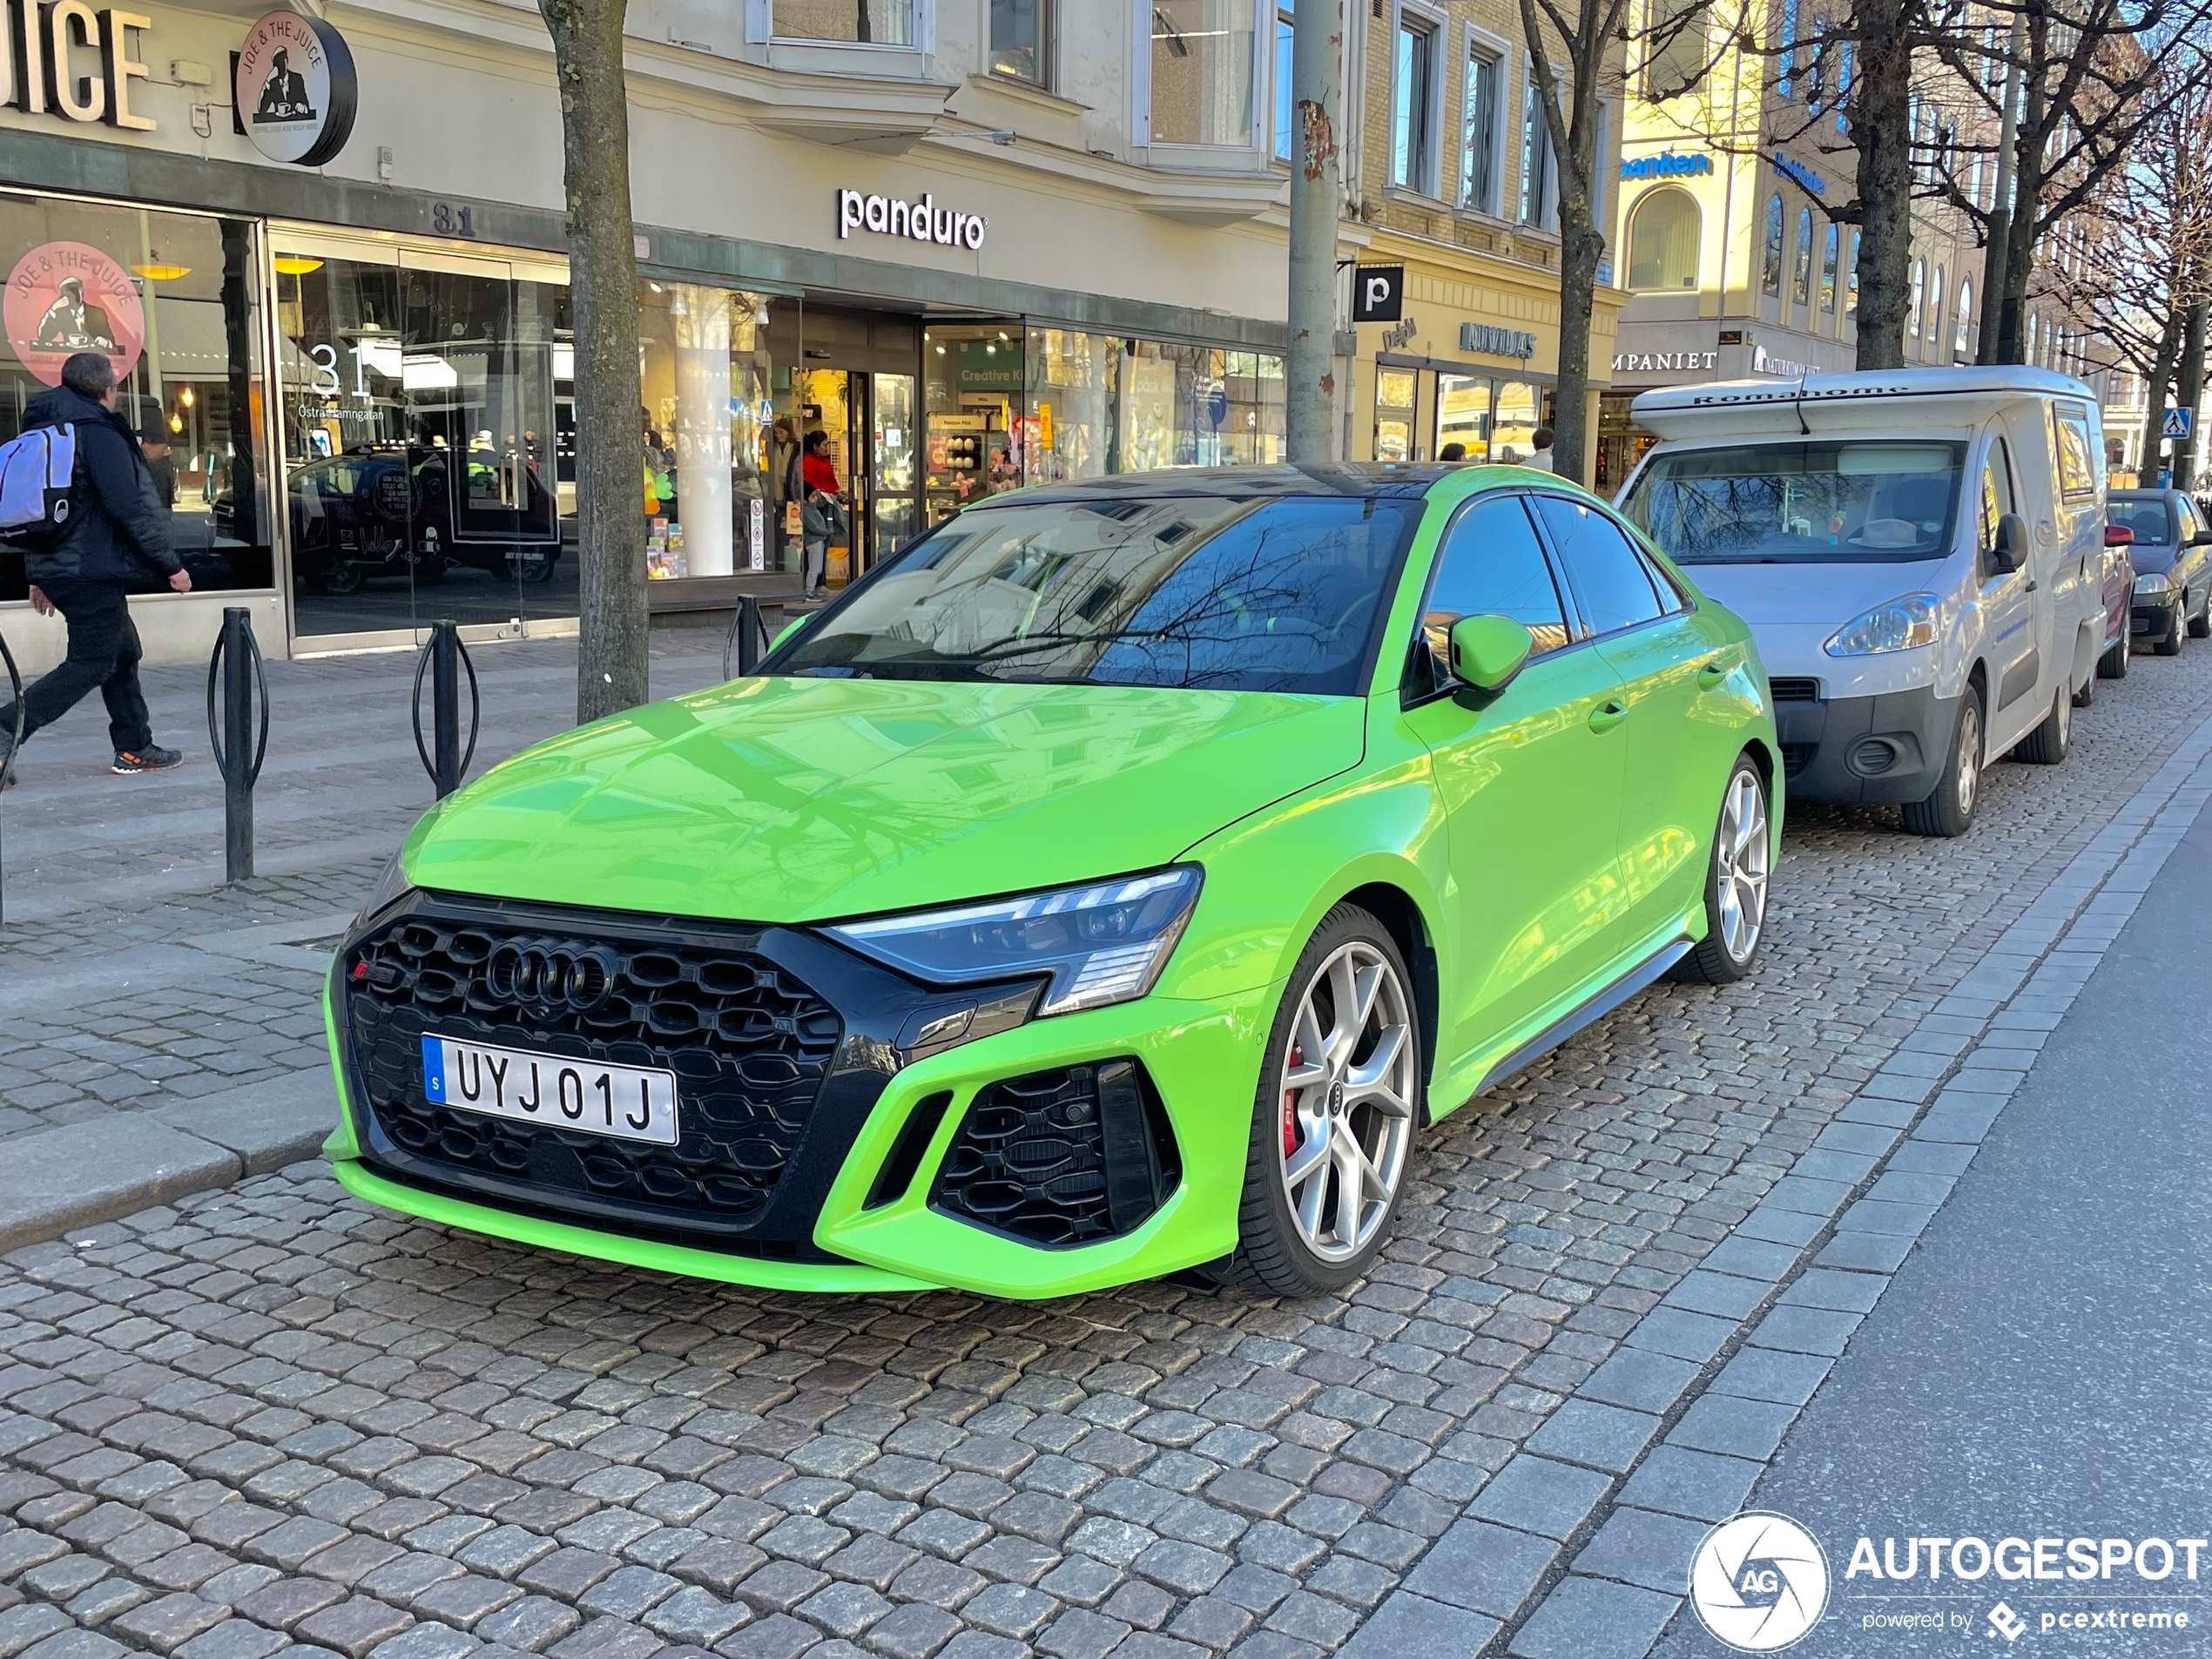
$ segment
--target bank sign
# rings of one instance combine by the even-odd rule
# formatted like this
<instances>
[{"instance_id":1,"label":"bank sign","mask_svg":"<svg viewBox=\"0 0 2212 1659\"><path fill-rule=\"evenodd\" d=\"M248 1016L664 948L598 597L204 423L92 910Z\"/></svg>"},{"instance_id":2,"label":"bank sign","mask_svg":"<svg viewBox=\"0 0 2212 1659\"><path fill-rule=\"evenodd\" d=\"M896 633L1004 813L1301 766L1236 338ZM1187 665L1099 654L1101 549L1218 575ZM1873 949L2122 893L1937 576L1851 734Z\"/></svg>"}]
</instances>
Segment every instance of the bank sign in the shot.
<instances>
[{"instance_id":1,"label":"bank sign","mask_svg":"<svg viewBox=\"0 0 2212 1659\"><path fill-rule=\"evenodd\" d=\"M1685 154L1670 152L1663 152L1656 155L1622 158L1619 175L1622 180L1710 175L1714 170L1710 157L1703 153Z\"/></svg>"},{"instance_id":2,"label":"bank sign","mask_svg":"<svg viewBox=\"0 0 2212 1659\"><path fill-rule=\"evenodd\" d=\"M840 239L848 239L855 231L978 251L983 246L988 225L988 217L938 207L930 192L914 201L840 188L835 192Z\"/></svg>"}]
</instances>

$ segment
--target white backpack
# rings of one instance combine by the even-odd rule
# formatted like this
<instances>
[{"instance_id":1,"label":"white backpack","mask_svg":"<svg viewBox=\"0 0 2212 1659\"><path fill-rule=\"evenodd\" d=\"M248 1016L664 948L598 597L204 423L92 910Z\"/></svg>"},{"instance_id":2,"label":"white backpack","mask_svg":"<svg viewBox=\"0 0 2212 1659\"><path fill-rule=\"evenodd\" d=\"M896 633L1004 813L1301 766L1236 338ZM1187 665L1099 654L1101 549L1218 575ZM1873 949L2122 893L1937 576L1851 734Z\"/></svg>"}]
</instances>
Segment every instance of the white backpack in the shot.
<instances>
[{"instance_id":1,"label":"white backpack","mask_svg":"<svg viewBox=\"0 0 2212 1659\"><path fill-rule=\"evenodd\" d=\"M68 528L73 509L72 488L76 460L74 426L63 424L30 429L0 445L0 543L24 552L45 552L57 543Z\"/></svg>"}]
</instances>

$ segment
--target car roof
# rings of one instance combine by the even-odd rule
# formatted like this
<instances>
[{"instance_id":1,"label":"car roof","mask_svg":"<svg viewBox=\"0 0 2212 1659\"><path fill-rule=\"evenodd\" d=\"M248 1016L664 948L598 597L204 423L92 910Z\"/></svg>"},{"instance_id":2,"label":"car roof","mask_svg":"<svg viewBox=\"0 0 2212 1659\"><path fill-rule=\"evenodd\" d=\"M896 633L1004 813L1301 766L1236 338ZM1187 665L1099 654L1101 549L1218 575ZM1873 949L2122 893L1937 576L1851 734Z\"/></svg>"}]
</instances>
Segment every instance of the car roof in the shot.
<instances>
[{"instance_id":1,"label":"car roof","mask_svg":"<svg viewBox=\"0 0 2212 1659\"><path fill-rule=\"evenodd\" d=\"M2165 500L2185 492L2169 489L2164 489L2154 488L2114 489L2108 491L2108 500L2136 501Z\"/></svg>"},{"instance_id":2,"label":"car roof","mask_svg":"<svg viewBox=\"0 0 2212 1659\"><path fill-rule=\"evenodd\" d=\"M1441 480L1479 469L1464 463L1412 463L1368 462L1304 466L1285 464L1221 467L1182 467L1122 474L1100 478L1034 485L989 497L964 510L1052 502L1128 502L1190 498L1420 497Z\"/></svg>"}]
</instances>

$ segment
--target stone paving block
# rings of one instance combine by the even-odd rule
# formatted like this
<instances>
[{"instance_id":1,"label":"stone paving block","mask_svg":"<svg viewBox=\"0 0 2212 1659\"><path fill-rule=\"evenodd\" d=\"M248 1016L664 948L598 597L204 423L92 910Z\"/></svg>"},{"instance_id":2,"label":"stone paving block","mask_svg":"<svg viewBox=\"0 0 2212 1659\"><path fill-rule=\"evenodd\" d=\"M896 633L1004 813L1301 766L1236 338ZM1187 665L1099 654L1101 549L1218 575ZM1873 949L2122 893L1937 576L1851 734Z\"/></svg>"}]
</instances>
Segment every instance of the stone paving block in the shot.
<instances>
[{"instance_id":1,"label":"stone paving block","mask_svg":"<svg viewBox=\"0 0 2212 1659\"><path fill-rule=\"evenodd\" d=\"M1516 1659L1642 1659L1679 1605L1681 1598L1600 1579L1570 1576L1559 1583L1516 1634L1507 1651Z\"/></svg>"},{"instance_id":2,"label":"stone paving block","mask_svg":"<svg viewBox=\"0 0 2212 1659\"><path fill-rule=\"evenodd\" d=\"M1795 1265L1800 1248L1789 1244L1766 1241L1743 1234L1739 1230L1716 1246L1704 1258L1703 1266L1711 1272L1764 1282L1770 1285L1786 1275Z\"/></svg>"},{"instance_id":3,"label":"stone paving block","mask_svg":"<svg viewBox=\"0 0 2212 1659\"><path fill-rule=\"evenodd\" d=\"M176 1593L138 1605L112 1620L109 1627L110 1633L137 1645L166 1654L230 1617L230 1608L211 1603L188 1593Z\"/></svg>"},{"instance_id":4,"label":"stone paving block","mask_svg":"<svg viewBox=\"0 0 2212 1659\"><path fill-rule=\"evenodd\" d=\"M1756 1347L1739 1349L1711 1384L1710 1393L1771 1401L1793 1407L1806 1405L1824 1379L1833 1362L1826 1357Z\"/></svg>"},{"instance_id":5,"label":"stone paving block","mask_svg":"<svg viewBox=\"0 0 2212 1659\"><path fill-rule=\"evenodd\" d=\"M1661 1445L1646 1456L1617 1495L1620 1505L1640 1507L1716 1523L1739 1510L1765 1466L1742 1458L1717 1455L1673 1445Z\"/></svg>"},{"instance_id":6,"label":"stone paving block","mask_svg":"<svg viewBox=\"0 0 2212 1659\"><path fill-rule=\"evenodd\" d=\"M1513 1616L1557 1555L1559 1546L1554 1540L1479 1521L1457 1521L1419 1563L1406 1581L1406 1588L1427 1598L1494 1615L1501 1621Z\"/></svg>"},{"instance_id":7,"label":"stone paving block","mask_svg":"<svg viewBox=\"0 0 2212 1659\"><path fill-rule=\"evenodd\" d=\"M1737 1331L1736 1321L1676 1308L1661 1307L1645 1314L1623 1340L1630 1347L1647 1349L1699 1365L1710 1359Z\"/></svg>"},{"instance_id":8,"label":"stone paving block","mask_svg":"<svg viewBox=\"0 0 2212 1659\"><path fill-rule=\"evenodd\" d=\"M265 1659L287 1644L287 1637L244 1620L233 1618L216 1626L175 1649L180 1659Z\"/></svg>"},{"instance_id":9,"label":"stone paving block","mask_svg":"<svg viewBox=\"0 0 2212 1659\"><path fill-rule=\"evenodd\" d=\"M1860 1272L1847 1272L1816 1267L1794 1282L1781 1298L1782 1305L1808 1306L1863 1314L1870 1312L1888 1283L1885 1276Z\"/></svg>"},{"instance_id":10,"label":"stone paving block","mask_svg":"<svg viewBox=\"0 0 2212 1659\"><path fill-rule=\"evenodd\" d=\"M1839 1226L1856 1231L1891 1233L1906 1237L1916 1237L1934 1216L1935 1206L1863 1199L1852 1204L1839 1221Z\"/></svg>"},{"instance_id":11,"label":"stone paving block","mask_svg":"<svg viewBox=\"0 0 2212 1659\"><path fill-rule=\"evenodd\" d=\"M1703 1521L1623 1506L1614 1510L1596 1534L1573 1561L1573 1575L1618 1580L1664 1594L1677 1595L1685 1590L1696 1548L1710 1527Z\"/></svg>"},{"instance_id":12,"label":"stone paving block","mask_svg":"<svg viewBox=\"0 0 2212 1659\"><path fill-rule=\"evenodd\" d=\"M1761 1460L1770 1459L1797 1413L1796 1406L1710 1393L1695 1402L1666 1438L1669 1445Z\"/></svg>"},{"instance_id":13,"label":"stone paving block","mask_svg":"<svg viewBox=\"0 0 2212 1659\"><path fill-rule=\"evenodd\" d=\"M1575 1529L1604 1496L1612 1483L1605 1474L1525 1453L1514 1459L1487 1484L1467 1507L1469 1515L1554 1539L1563 1539Z\"/></svg>"},{"instance_id":14,"label":"stone paving block","mask_svg":"<svg viewBox=\"0 0 2212 1659\"><path fill-rule=\"evenodd\" d=\"M1770 1283L1702 1270L1690 1271L1669 1291L1662 1305L1665 1308L1683 1308L1739 1322L1772 1291Z\"/></svg>"},{"instance_id":15,"label":"stone paving block","mask_svg":"<svg viewBox=\"0 0 2212 1659\"><path fill-rule=\"evenodd\" d=\"M83 1629L71 1629L49 1636L26 1651L25 1659L117 1659L125 1652L122 1643L96 1631Z\"/></svg>"},{"instance_id":16,"label":"stone paving block","mask_svg":"<svg viewBox=\"0 0 2212 1659\"><path fill-rule=\"evenodd\" d=\"M1531 1451L1618 1474L1626 1472L1659 1427L1659 1417L1588 1399L1568 1399L1553 1412L1527 1443Z\"/></svg>"},{"instance_id":17,"label":"stone paving block","mask_svg":"<svg viewBox=\"0 0 2212 1659\"><path fill-rule=\"evenodd\" d=\"M1342 1650L1344 1659L1405 1659L1405 1656L1418 1655L1423 1659L1477 1659L1499 1628L1497 1621L1464 1608L1401 1590L1393 1593L1363 1625Z\"/></svg>"},{"instance_id":18,"label":"stone paving block","mask_svg":"<svg viewBox=\"0 0 2212 1659\"><path fill-rule=\"evenodd\" d=\"M314 1613L291 1627L295 1639L333 1649L355 1659L409 1628L415 1622L409 1615L371 1597L355 1596Z\"/></svg>"},{"instance_id":19,"label":"stone paving block","mask_svg":"<svg viewBox=\"0 0 2212 1659\"><path fill-rule=\"evenodd\" d=\"M1762 1319L1750 1338L1751 1345L1831 1356L1839 1355L1863 1316L1799 1306L1777 1306Z\"/></svg>"},{"instance_id":20,"label":"stone paving block","mask_svg":"<svg viewBox=\"0 0 2212 1659\"><path fill-rule=\"evenodd\" d=\"M1816 1266L1877 1274L1889 1274L1900 1266L1915 1243L1913 1237L1896 1234L1838 1231L1814 1259Z\"/></svg>"}]
</instances>

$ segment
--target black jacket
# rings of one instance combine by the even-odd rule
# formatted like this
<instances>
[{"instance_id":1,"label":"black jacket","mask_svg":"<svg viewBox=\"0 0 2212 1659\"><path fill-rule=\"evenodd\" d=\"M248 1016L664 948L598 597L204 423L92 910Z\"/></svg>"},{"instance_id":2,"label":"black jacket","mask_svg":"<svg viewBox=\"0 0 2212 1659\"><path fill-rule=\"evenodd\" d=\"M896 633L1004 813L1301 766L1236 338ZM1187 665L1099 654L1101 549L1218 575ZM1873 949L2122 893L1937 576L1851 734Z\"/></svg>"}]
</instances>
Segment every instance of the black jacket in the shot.
<instances>
[{"instance_id":1,"label":"black jacket","mask_svg":"<svg viewBox=\"0 0 2212 1659\"><path fill-rule=\"evenodd\" d=\"M75 517L59 542L48 551L26 556L26 575L33 584L52 580L142 581L150 571L165 578L184 567L172 545L168 512L131 427L121 416L63 385L33 398L24 413L26 428L71 423L75 427L78 484Z\"/></svg>"}]
</instances>

